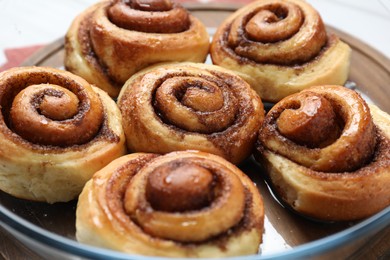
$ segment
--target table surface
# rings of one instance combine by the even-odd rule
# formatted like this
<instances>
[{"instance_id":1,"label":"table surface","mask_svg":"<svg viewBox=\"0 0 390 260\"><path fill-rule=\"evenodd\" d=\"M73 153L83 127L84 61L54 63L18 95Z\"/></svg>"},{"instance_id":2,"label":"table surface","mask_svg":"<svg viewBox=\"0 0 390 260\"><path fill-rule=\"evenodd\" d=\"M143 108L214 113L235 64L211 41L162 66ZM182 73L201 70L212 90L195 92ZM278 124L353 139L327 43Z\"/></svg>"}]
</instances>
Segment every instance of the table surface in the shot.
<instances>
[{"instance_id":1,"label":"table surface","mask_svg":"<svg viewBox=\"0 0 390 260\"><path fill-rule=\"evenodd\" d=\"M93 0L58 0L54 1L44 0L33 0L29 1L15 0L0 0L0 67L9 62L21 61L39 46L43 46L52 42L63 36L74 17L84 9L97 1ZM390 0L367 1L363 0L306 0L319 11L325 23L350 34L376 49L390 59ZM358 256L365 259L390 259L390 226L380 232L363 247L357 251L351 253L354 258ZM40 257L31 251L20 242L15 239L9 234L0 228L0 259L40 259ZM16 49L16 55L6 56L7 51ZM199 0L200 3L208 2L208 0ZM230 2L221 0L209 2ZM231 0L230 4L239 2Z\"/></svg>"},{"instance_id":2,"label":"table surface","mask_svg":"<svg viewBox=\"0 0 390 260\"><path fill-rule=\"evenodd\" d=\"M47 44L63 36L75 16L82 10L96 2L96 0L58 0L54 1L46 0L32 0L28 1L20 0L0 0L0 30L1 34L0 43L0 65L6 62L6 58L2 50L9 48L22 47L39 44ZM372 1L360 0L306 0L311 4L319 11L325 23L350 34L360 39L381 52L390 58L390 0L376 0ZM215 0L212 2L229 2L229 0ZM236 3L240 0L230 0L231 3ZM199 0L199 2L207 2L211 0Z\"/></svg>"}]
</instances>

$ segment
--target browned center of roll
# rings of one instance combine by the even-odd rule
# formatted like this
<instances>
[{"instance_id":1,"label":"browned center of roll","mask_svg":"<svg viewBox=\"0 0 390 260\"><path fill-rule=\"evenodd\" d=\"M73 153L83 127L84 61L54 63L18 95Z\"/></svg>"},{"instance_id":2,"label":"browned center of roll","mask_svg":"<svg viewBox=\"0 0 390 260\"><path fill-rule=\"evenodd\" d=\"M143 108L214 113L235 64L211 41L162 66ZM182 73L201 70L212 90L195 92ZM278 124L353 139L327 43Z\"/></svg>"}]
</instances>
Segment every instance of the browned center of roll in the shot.
<instances>
[{"instance_id":1,"label":"browned center of roll","mask_svg":"<svg viewBox=\"0 0 390 260\"><path fill-rule=\"evenodd\" d=\"M172 9L173 5L171 1L169 0L128 0L124 2L131 6L131 8L144 11L168 11Z\"/></svg>"},{"instance_id":2,"label":"browned center of roll","mask_svg":"<svg viewBox=\"0 0 390 260\"><path fill-rule=\"evenodd\" d=\"M242 10L238 16L234 18L228 31L227 38L228 45L238 56L245 57L258 63L266 63L282 65L287 65L302 64L311 60L319 54L327 42L327 35L325 27L319 14L310 5L303 1L289 1L275 0L270 3L270 1L256 1L244 8Z\"/></svg>"},{"instance_id":3,"label":"browned center of roll","mask_svg":"<svg viewBox=\"0 0 390 260\"><path fill-rule=\"evenodd\" d=\"M369 107L359 94L342 86L332 86L328 85L313 87L287 97L278 102L268 113L259 135L262 144L269 149L297 163L316 171L329 172L340 172L353 171L366 164L373 155L376 144L376 129L370 113Z\"/></svg>"},{"instance_id":4,"label":"browned center of roll","mask_svg":"<svg viewBox=\"0 0 390 260\"><path fill-rule=\"evenodd\" d=\"M39 105L39 109L42 115L46 116L48 118L55 120L63 120L71 118L78 112L78 104L79 104L77 96L67 89L63 89L62 91L49 90L46 95L44 95Z\"/></svg>"},{"instance_id":5,"label":"browned center of roll","mask_svg":"<svg viewBox=\"0 0 390 260\"><path fill-rule=\"evenodd\" d=\"M78 144L83 144L89 141L95 137L99 131L104 120L104 111L103 106L97 94L91 89L75 89L81 85L75 84L70 86L71 91L59 85L53 84L41 84L31 85L23 89L13 98L10 110L10 127L20 136L24 139L36 144L45 145L51 145L63 147Z\"/></svg>"},{"instance_id":6,"label":"browned center of roll","mask_svg":"<svg viewBox=\"0 0 390 260\"><path fill-rule=\"evenodd\" d=\"M148 180L146 186L146 195L149 202L154 209L163 211L174 212L180 212L199 209L209 204L213 197L213 176L210 171L200 166L193 164L187 164L178 166L174 164L169 164L155 170L148 176Z\"/></svg>"},{"instance_id":7,"label":"browned center of roll","mask_svg":"<svg viewBox=\"0 0 390 260\"><path fill-rule=\"evenodd\" d=\"M182 32L188 29L190 25L190 21L188 12L184 8L177 4L176 4L169 0L119 0L109 7L107 14L110 21L119 27L129 30L151 33L175 33Z\"/></svg>"},{"instance_id":8,"label":"browned center of roll","mask_svg":"<svg viewBox=\"0 0 390 260\"><path fill-rule=\"evenodd\" d=\"M185 242L198 242L207 240L225 232L238 224L245 214L246 198L245 187L234 170L218 161L208 160L199 156L193 151L186 152L190 157L178 156L180 152L171 153L166 156L158 157L147 163L142 167L137 169L138 173L134 175L125 187L125 194L117 197L123 202L123 208L128 216L147 233L156 237ZM118 185L123 182L117 181Z\"/></svg>"},{"instance_id":9,"label":"browned center of roll","mask_svg":"<svg viewBox=\"0 0 390 260\"><path fill-rule=\"evenodd\" d=\"M245 29L248 34L249 38L261 42L275 42L287 39L296 33L300 28L303 21L303 17L301 11L297 6L293 5L285 5L271 4L262 8L249 20L245 27Z\"/></svg>"},{"instance_id":10,"label":"browned center of roll","mask_svg":"<svg viewBox=\"0 0 390 260\"><path fill-rule=\"evenodd\" d=\"M313 95L314 96L305 96L299 99L300 104L298 109L287 109L282 112L277 120L277 126L280 133L289 139L295 141L296 143L310 147L320 147L326 143L332 143L337 137L339 131L339 127L336 122L336 116L329 101L322 97Z\"/></svg>"},{"instance_id":11,"label":"browned center of roll","mask_svg":"<svg viewBox=\"0 0 390 260\"><path fill-rule=\"evenodd\" d=\"M215 88L211 91L205 91L198 88L188 88L183 96L181 101L185 106L193 108L195 110L204 112L208 111L212 112L217 110L223 107L224 102L222 93L219 88Z\"/></svg>"},{"instance_id":12,"label":"browned center of roll","mask_svg":"<svg viewBox=\"0 0 390 260\"><path fill-rule=\"evenodd\" d=\"M198 77L184 76L174 76L167 79L157 88L154 103L155 107L163 120L184 130L193 132L208 133L222 131L233 124L238 110L238 105L237 100L231 90L220 82Z\"/></svg>"}]
</instances>

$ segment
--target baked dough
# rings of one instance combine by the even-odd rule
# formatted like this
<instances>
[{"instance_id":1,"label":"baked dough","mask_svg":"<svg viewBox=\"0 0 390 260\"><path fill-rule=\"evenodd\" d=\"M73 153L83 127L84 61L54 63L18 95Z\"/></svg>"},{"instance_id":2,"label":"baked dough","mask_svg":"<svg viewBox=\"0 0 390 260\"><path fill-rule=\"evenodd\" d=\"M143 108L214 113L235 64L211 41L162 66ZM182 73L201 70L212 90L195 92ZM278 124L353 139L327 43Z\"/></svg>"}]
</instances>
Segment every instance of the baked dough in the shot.
<instances>
[{"instance_id":1,"label":"baked dough","mask_svg":"<svg viewBox=\"0 0 390 260\"><path fill-rule=\"evenodd\" d=\"M258 252L264 228L264 209L262 199L254 183L236 167L219 156L196 151L179 151L160 156L155 154L135 153L117 159L95 174L85 187L79 198L76 214L76 237L79 242L121 251L132 254L138 254L150 256L179 257L221 257L254 254Z\"/></svg>"},{"instance_id":2,"label":"baked dough","mask_svg":"<svg viewBox=\"0 0 390 260\"><path fill-rule=\"evenodd\" d=\"M92 86L81 78L68 72L51 68L37 67L22 67L8 70L0 74L0 102L1 106L0 123L0 189L16 197L26 199L52 203L72 200L78 196L87 180L97 171L114 159L124 154L126 150L124 135L121 124L121 115L114 101L103 91Z\"/></svg>"},{"instance_id":3,"label":"baked dough","mask_svg":"<svg viewBox=\"0 0 390 260\"><path fill-rule=\"evenodd\" d=\"M235 75L231 71L212 65L189 63L175 63L173 64L165 64L148 68L131 77L125 84L118 98L118 104L123 117L123 125L129 150L135 152L165 153L178 150L194 149L219 155L234 163L240 163L252 153L257 134L264 117L263 104L258 96L245 81Z\"/></svg>"},{"instance_id":4,"label":"baked dough","mask_svg":"<svg viewBox=\"0 0 390 260\"><path fill-rule=\"evenodd\" d=\"M390 116L374 105L368 106L362 98L355 91L339 86L321 86L313 87L288 97L276 104L267 115L259 135L257 159L263 165L266 175L281 200L296 211L312 218L330 221L344 221L361 219L374 214L390 205ZM285 123L289 124L294 130L285 130Z\"/></svg>"},{"instance_id":5,"label":"baked dough","mask_svg":"<svg viewBox=\"0 0 390 260\"><path fill-rule=\"evenodd\" d=\"M170 0L164 1L128 1L118 0L116 1L102 1L90 7L75 18L66 35L65 42L65 65L66 69L84 78L107 92L112 97L116 98L121 88L127 79L136 72L150 65L161 62L174 61L183 61L204 62L209 51L209 36L204 25L199 20L188 13L184 8Z\"/></svg>"},{"instance_id":6,"label":"baked dough","mask_svg":"<svg viewBox=\"0 0 390 260\"><path fill-rule=\"evenodd\" d=\"M264 101L276 102L289 95L300 91L311 86L329 84L341 85L345 83L348 77L350 60L350 47L339 39L336 35L327 32L320 16L317 11L304 1L298 0L260 0L246 5L227 18L219 27L213 38L210 53L214 64L236 71L243 78L252 86Z\"/></svg>"}]
</instances>

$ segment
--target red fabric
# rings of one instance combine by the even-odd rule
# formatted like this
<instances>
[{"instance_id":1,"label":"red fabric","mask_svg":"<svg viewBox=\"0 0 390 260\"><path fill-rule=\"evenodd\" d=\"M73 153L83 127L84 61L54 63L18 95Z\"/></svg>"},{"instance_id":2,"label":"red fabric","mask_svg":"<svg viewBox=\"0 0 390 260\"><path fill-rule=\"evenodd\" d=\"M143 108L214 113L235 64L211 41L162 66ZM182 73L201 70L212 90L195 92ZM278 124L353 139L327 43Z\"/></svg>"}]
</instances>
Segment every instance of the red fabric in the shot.
<instances>
[{"instance_id":1,"label":"red fabric","mask_svg":"<svg viewBox=\"0 0 390 260\"><path fill-rule=\"evenodd\" d=\"M4 53L7 59L7 62L0 67L0 71L1 71L14 67L19 66L26 58L30 56L39 49L43 47L43 45L33 45L35 46L30 46L18 48L12 48L6 49L5 48Z\"/></svg>"}]
</instances>

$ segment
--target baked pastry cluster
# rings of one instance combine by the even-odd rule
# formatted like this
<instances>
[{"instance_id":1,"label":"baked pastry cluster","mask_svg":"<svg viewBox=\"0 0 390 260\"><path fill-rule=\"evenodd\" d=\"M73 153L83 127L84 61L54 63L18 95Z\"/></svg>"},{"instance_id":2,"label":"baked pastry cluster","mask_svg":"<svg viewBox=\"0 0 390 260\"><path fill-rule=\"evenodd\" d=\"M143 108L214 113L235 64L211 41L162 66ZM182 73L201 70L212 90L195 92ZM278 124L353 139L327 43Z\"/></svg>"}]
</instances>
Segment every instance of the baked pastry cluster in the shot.
<instances>
[{"instance_id":1,"label":"baked pastry cluster","mask_svg":"<svg viewBox=\"0 0 390 260\"><path fill-rule=\"evenodd\" d=\"M350 47L344 43L335 35L327 32L320 16L317 11L304 1L300 0L257 0L243 7L234 13L221 24L214 36L210 52L214 64L236 71L241 76L252 86L264 101L276 102L288 95L298 92L310 86L329 84L343 85L347 79L349 71L350 55Z\"/></svg>"},{"instance_id":2,"label":"baked pastry cluster","mask_svg":"<svg viewBox=\"0 0 390 260\"><path fill-rule=\"evenodd\" d=\"M204 62L208 53L209 45L209 36L204 25L180 5L170 0L120 0L110 1L106 0L98 3L81 13L73 22L66 35L65 42L65 65L66 69L84 78L107 92L112 97L116 97L126 80L136 72L150 65L161 62L178 61Z\"/></svg>"},{"instance_id":3,"label":"baked pastry cluster","mask_svg":"<svg viewBox=\"0 0 390 260\"><path fill-rule=\"evenodd\" d=\"M0 103L1 107L0 120L0 189L19 198L52 203L62 201L68 201L74 199L79 195L87 180L91 178L93 174L113 160L125 154L125 137L123 132L120 112L115 103L104 91L92 86L83 79L68 72L52 68L36 67L22 67L13 69L0 73Z\"/></svg>"},{"instance_id":4,"label":"baked pastry cluster","mask_svg":"<svg viewBox=\"0 0 390 260\"><path fill-rule=\"evenodd\" d=\"M76 221L77 239L81 242L134 254L156 255L168 257L223 257L257 253L262 239L264 215L264 206L257 188L251 180L235 166L219 156L197 151L179 151L163 155L139 153L130 154L115 160L106 167L96 173L92 179L88 182L79 198Z\"/></svg>"},{"instance_id":5,"label":"baked pastry cluster","mask_svg":"<svg viewBox=\"0 0 390 260\"><path fill-rule=\"evenodd\" d=\"M258 0L244 6L224 21L214 35L210 52L214 65L203 64L209 51L209 37L203 24L180 5L170 0L110 0L97 3L80 14L71 25L65 39L65 68L71 72L49 68L27 67L13 69L0 74L0 189L16 197L52 203L75 199L80 193L76 215L76 236L80 242L134 254L173 257L221 257L254 254L258 252L264 230L264 205L257 186L236 166L254 153L271 185L283 203L309 218L334 221L354 220L369 216L390 205L390 116L373 105L368 106L356 92L340 86L347 80L349 70L350 48L335 35L327 32L319 14L306 2L299 0ZM277 103L265 116L262 100Z\"/></svg>"},{"instance_id":6,"label":"baked pastry cluster","mask_svg":"<svg viewBox=\"0 0 390 260\"><path fill-rule=\"evenodd\" d=\"M135 152L165 153L180 150L194 149L219 155L234 163L239 163L250 155L254 146L257 134L264 117L263 104L258 96L245 81L235 75L230 71L212 65L189 63L182 63L178 64L168 64L151 67L136 74L126 82L118 98L118 103L123 119L123 125L129 150Z\"/></svg>"},{"instance_id":7,"label":"baked pastry cluster","mask_svg":"<svg viewBox=\"0 0 390 260\"><path fill-rule=\"evenodd\" d=\"M319 86L309 88L297 94L291 95L277 103L267 114L259 134L258 151L257 159L263 165L271 183L276 192L283 201L295 210L307 216L318 219L334 221L355 220L367 217L381 210L390 205L390 189L389 185L390 177L390 116L373 105L368 106L357 92L340 86Z\"/></svg>"}]
</instances>

